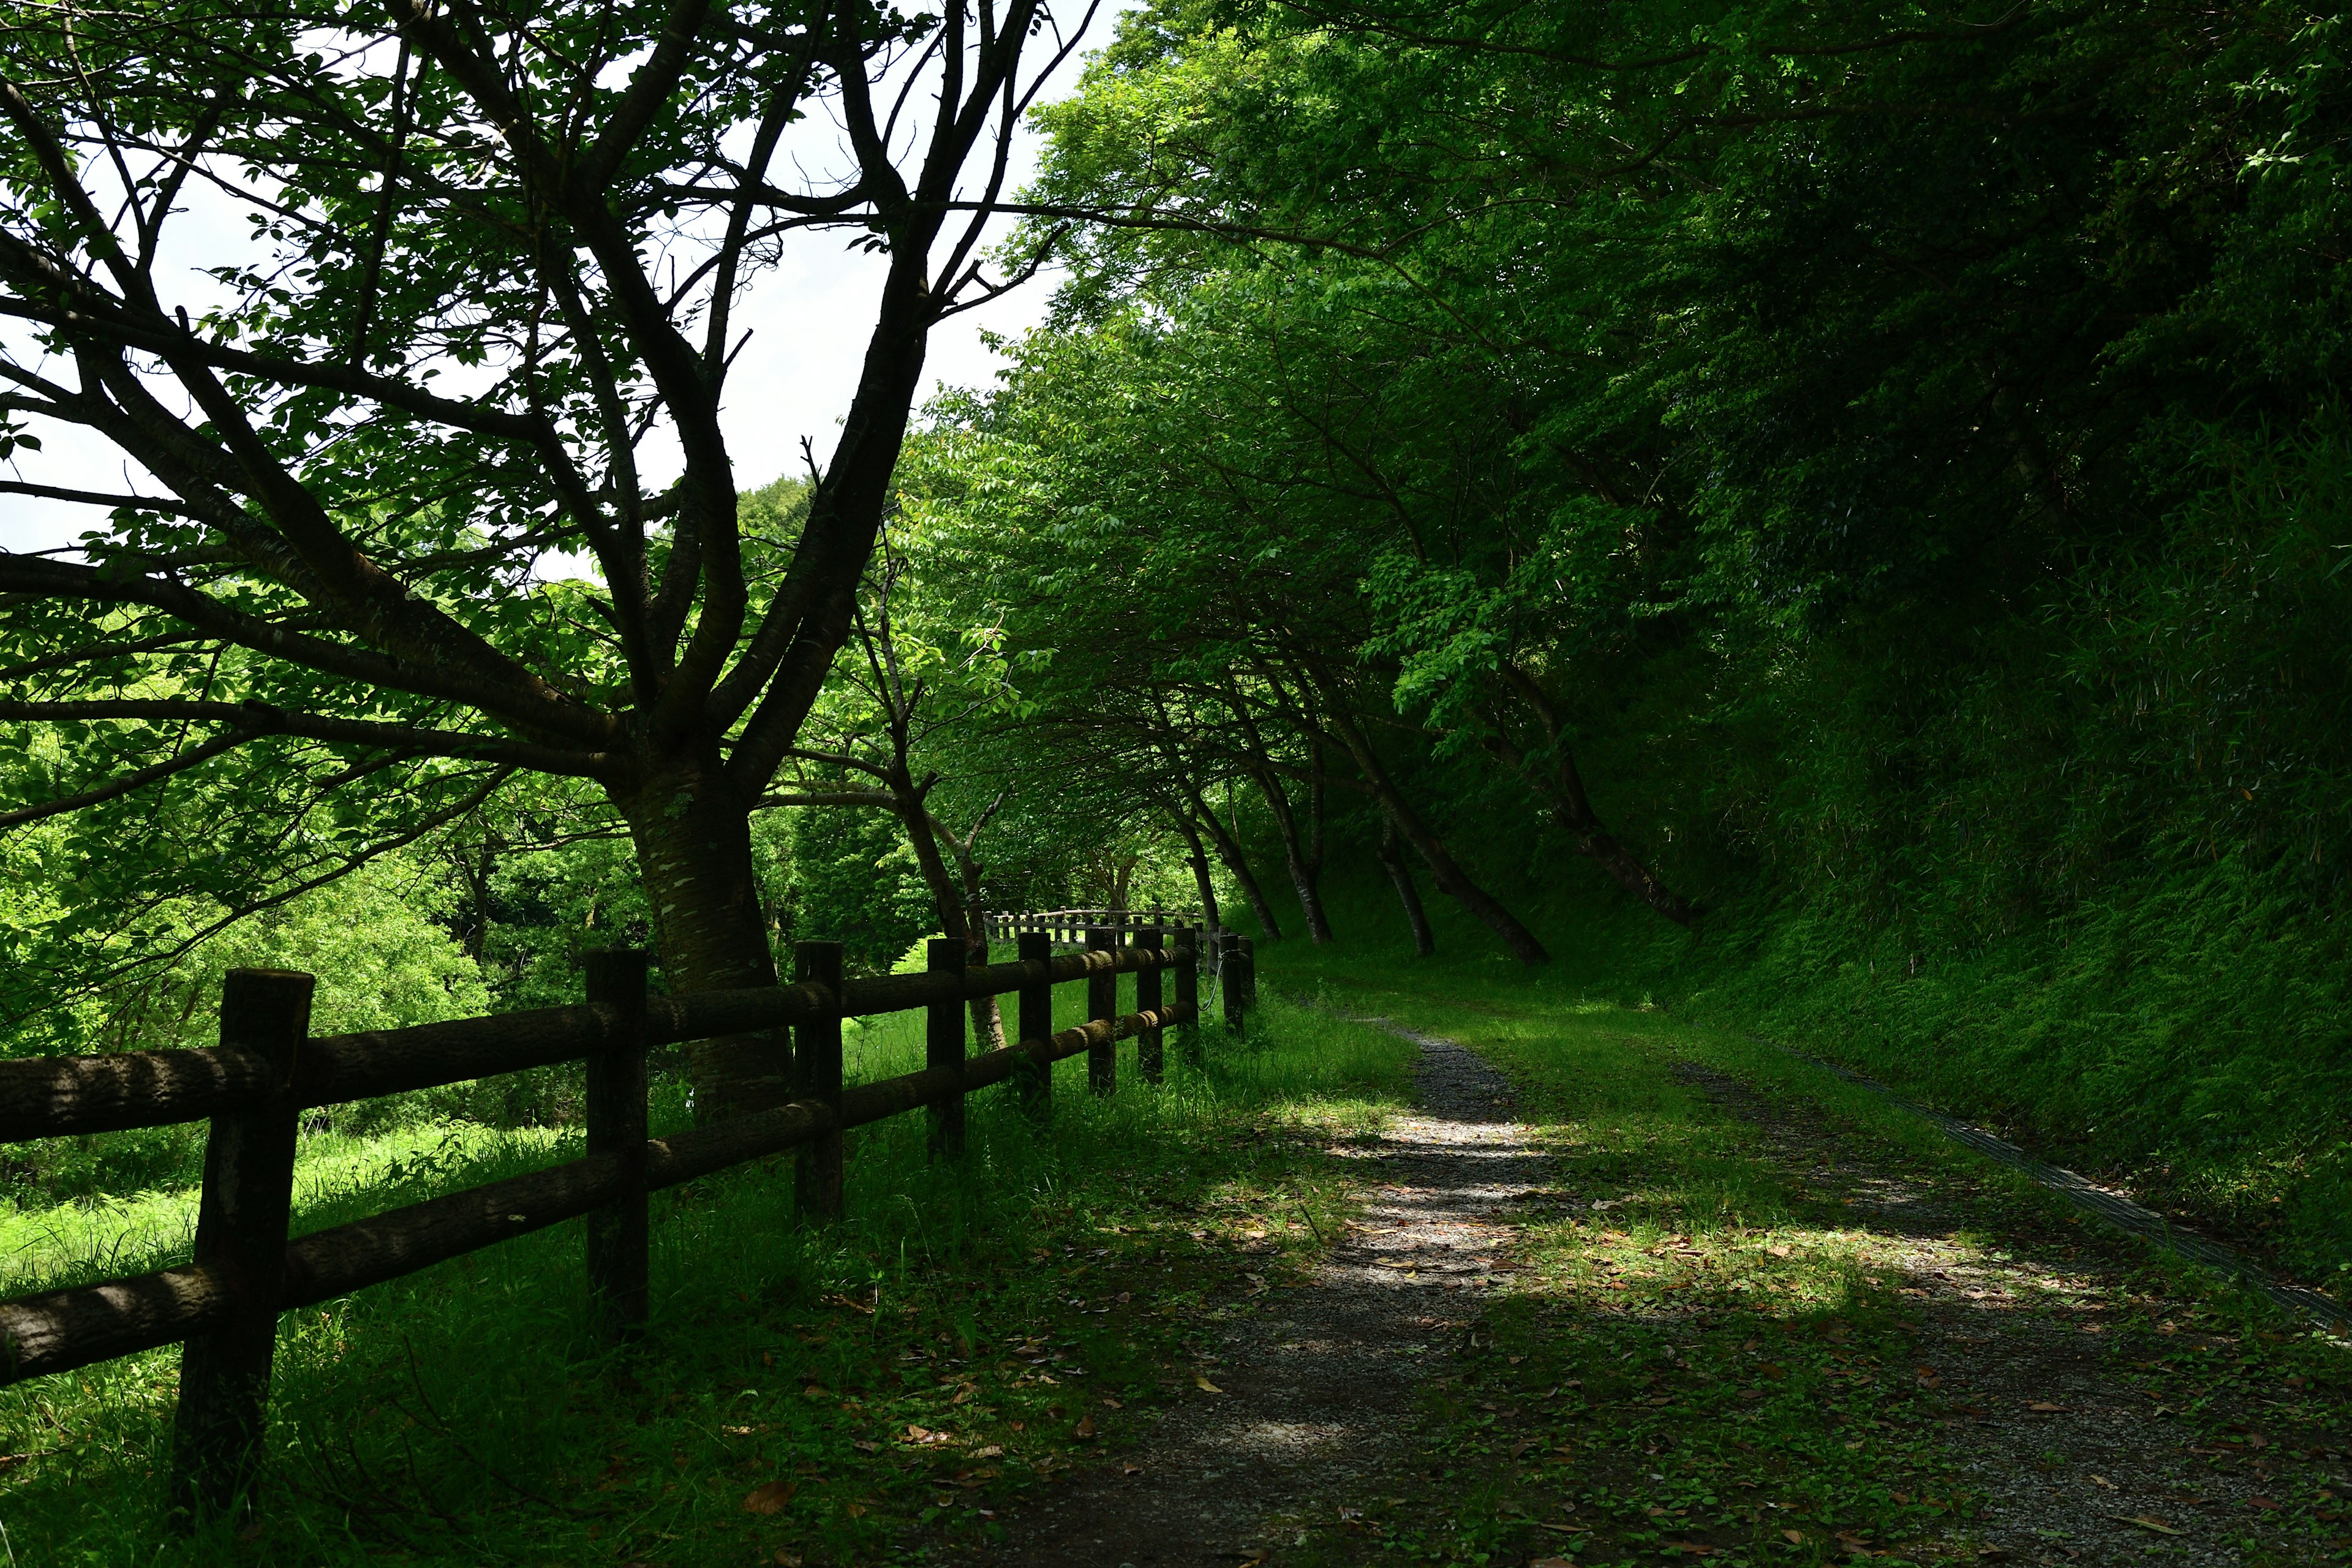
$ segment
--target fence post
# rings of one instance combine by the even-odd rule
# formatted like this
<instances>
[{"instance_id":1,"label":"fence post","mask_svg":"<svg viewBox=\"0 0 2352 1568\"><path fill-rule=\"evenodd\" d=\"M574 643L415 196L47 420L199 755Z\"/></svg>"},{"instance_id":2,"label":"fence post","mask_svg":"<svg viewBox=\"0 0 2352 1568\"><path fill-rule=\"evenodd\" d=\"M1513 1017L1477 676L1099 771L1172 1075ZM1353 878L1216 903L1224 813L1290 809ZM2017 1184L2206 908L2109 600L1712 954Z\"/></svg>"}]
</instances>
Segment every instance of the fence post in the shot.
<instances>
[{"instance_id":1,"label":"fence post","mask_svg":"<svg viewBox=\"0 0 2352 1568\"><path fill-rule=\"evenodd\" d=\"M1088 1021L1112 1020L1117 1017L1118 976L1115 971L1090 972L1087 984ZM1108 1097L1116 1090L1116 1041L1107 1039L1088 1048L1089 1087L1096 1095ZM1089 951L1115 951L1116 933L1108 927L1097 926L1087 929L1086 944Z\"/></svg>"},{"instance_id":2,"label":"fence post","mask_svg":"<svg viewBox=\"0 0 2352 1568\"><path fill-rule=\"evenodd\" d=\"M1240 983L1243 1007L1255 1011L1258 1005L1254 939L1243 935L1238 941L1241 966Z\"/></svg>"},{"instance_id":3,"label":"fence post","mask_svg":"<svg viewBox=\"0 0 2352 1568\"><path fill-rule=\"evenodd\" d=\"M620 1016L612 1044L586 1060L586 1150L589 1154L615 1153L624 1164L622 1194L586 1217L586 1262L598 1336L604 1344L615 1344L640 1332L647 1316L649 1293L648 1217L645 1164L647 1131L646 1016L647 955L639 950L604 949L585 953L585 993L589 1003L612 1007Z\"/></svg>"},{"instance_id":4,"label":"fence post","mask_svg":"<svg viewBox=\"0 0 2352 1568\"><path fill-rule=\"evenodd\" d=\"M1175 1003L1187 1015L1178 1026L1179 1048L1189 1063L1196 1067L1202 1064L1199 1013L1202 954L1206 936L1205 929L1192 926L1182 933L1190 955L1177 965L1175 976Z\"/></svg>"},{"instance_id":5,"label":"fence post","mask_svg":"<svg viewBox=\"0 0 2352 1568\"><path fill-rule=\"evenodd\" d=\"M1139 1036L1138 1065L1144 1080L1155 1084L1160 1083L1164 1078L1163 1033L1160 1028L1143 1030ZM1160 971L1156 967L1138 971L1136 984L1136 1005L1138 1012L1158 1012L1162 1002L1162 984ZM1162 947L1163 932L1159 927L1145 926L1137 928L1134 942L1138 948L1157 951Z\"/></svg>"},{"instance_id":6,"label":"fence post","mask_svg":"<svg viewBox=\"0 0 2352 1568\"><path fill-rule=\"evenodd\" d=\"M1219 966L1219 981L1224 1021L1228 1031L1237 1036L1244 1032L1247 961L1244 955L1243 938L1227 931L1223 936Z\"/></svg>"},{"instance_id":7,"label":"fence post","mask_svg":"<svg viewBox=\"0 0 2352 1568\"><path fill-rule=\"evenodd\" d=\"M844 1212L843 1140L837 1120L842 1100L843 1068L842 1020L837 1011L797 1026L794 1058L800 1097L824 1105L835 1113L835 1122L824 1135L801 1147L796 1170L796 1206L803 1218L821 1223L838 1220ZM844 945L838 942L805 941L795 943L794 984L814 984L826 989L837 1008L843 994Z\"/></svg>"},{"instance_id":8,"label":"fence post","mask_svg":"<svg viewBox=\"0 0 2352 1568\"><path fill-rule=\"evenodd\" d=\"M1024 1045L1046 1043L1053 1037L1053 993L1049 979L1023 984L1018 994L1017 1041ZM1024 1056L1017 1070L1019 1092L1024 1110L1038 1121L1051 1117L1053 1062ZM1018 959L1023 963L1046 963L1052 958L1051 936L1042 931L1024 932L1018 939Z\"/></svg>"},{"instance_id":9,"label":"fence post","mask_svg":"<svg viewBox=\"0 0 2352 1568\"><path fill-rule=\"evenodd\" d=\"M966 1005L961 1000L930 1003L927 1008L926 1068L933 1069L952 1068L961 1081L966 1053ZM960 1080L956 1097L929 1105L929 1152L934 1158L961 1158L965 1141L965 1104ZM966 966L966 944L952 939L931 939L927 945L928 968L930 973L961 975Z\"/></svg>"},{"instance_id":10,"label":"fence post","mask_svg":"<svg viewBox=\"0 0 2352 1568\"><path fill-rule=\"evenodd\" d=\"M224 983L219 1037L222 1047L255 1052L268 1062L270 1090L254 1103L210 1120L193 1261L223 1270L235 1283L236 1309L221 1327L187 1341L182 1360L169 1502L176 1519L189 1524L249 1499L262 1448L279 1308L299 1112L290 1092L298 1056L308 1028L315 980L306 973L248 969L229 971Z\"/></svg>"}]
</instances>

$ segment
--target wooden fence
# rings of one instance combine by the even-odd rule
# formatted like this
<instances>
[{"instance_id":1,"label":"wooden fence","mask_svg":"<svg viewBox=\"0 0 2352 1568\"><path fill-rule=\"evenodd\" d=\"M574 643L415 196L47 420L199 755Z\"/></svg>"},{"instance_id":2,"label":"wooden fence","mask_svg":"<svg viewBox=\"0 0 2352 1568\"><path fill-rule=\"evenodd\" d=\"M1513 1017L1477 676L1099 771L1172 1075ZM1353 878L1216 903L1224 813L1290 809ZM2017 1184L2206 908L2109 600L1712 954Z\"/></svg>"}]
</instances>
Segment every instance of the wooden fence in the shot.
<instances>
[{"instance_id":1,"label":"wooden fence","mask_svg":"<svg viewBox=\"0 0 2352 1568\"><path fill-rule=\"evenodd\" d=\"M983 916L985 934L992 940L1015 940L1024 935L1043 934L1056 944L1089 945L1094 931L1186 930L1194 932L1203 973L1220 982L1228 1026L1239 1031L1245 1011L1255 1006L1254 940L1205 924L1196 912L1154 909L1141 910L1096 908L993 913Z\"/></svg>"},{"instance_id":2,"label":"wooden fence","mask_svg":"<svg viewBox=\"0 0 2352 1568\"><path fill-rule=\"evenodd\" d=\"M1086 1051L1096 1093L1116 1088L1115 1042L1135 1037L1143 1077L1161 1076L1163 1028L1197 1048L1199 934L1139 926L1058 956L1043 932L1020 937L1018 961L967 969L961 942L931 942L928 972L845 981L840 943L800 942L792 985L652 996L644 952L613 950L588 954L585 1005L337 1037L309 1037L313 976L286 971L235 970L224 985L218 1047L0 1061L0 1143L210 1120L192 1261L145 1274L0 1301L0 1385L184 1342L170 1496L174 1515L192 1520L248 1496L264 1426L278 1317L574 1217L587 1217L586 1269L602 1335L615 1342L635 1333L647 1311L647 1193L796 1149L802 1212L822 1221L840 1215L845 1130L927 1108L935 1155L962 1152L965 1095L1011 1079L1033 1115L1050 1110L1052 1063ZM298 1128L307 1110L572 1061L587 1064L583 1158L289 1239ZM647 1138L646 1051L656 1046L772 1031L792 1064L793 1101L659 1139ZM926 1068L888 1080L844 1084L841 1021L916 1009L927 1013ZM1017 993L1017 1044L968 1056L968 1003ZM1088 1022L1055 1032L1052 986L1087 981ZM1137 1012L1117 1016L1117 975L1137 974Z\"/></svg>"}]
</instances>

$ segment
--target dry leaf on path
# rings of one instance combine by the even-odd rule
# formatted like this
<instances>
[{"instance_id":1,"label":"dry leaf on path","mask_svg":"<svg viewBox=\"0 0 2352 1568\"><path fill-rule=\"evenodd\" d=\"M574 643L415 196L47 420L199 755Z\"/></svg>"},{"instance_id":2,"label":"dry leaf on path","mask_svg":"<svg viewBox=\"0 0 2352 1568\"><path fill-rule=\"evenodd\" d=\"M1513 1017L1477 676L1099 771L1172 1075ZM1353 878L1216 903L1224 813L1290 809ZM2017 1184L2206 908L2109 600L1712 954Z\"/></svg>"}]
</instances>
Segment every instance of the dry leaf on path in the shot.
<instances>
[{"instance_id":1,"label":"dry leaf on path","mask_svg":"<svg viewBox=\"0 0 2352 1568\"><path fill-rule=\"evenodd\" d=\"M741 1506L744 1511L763 1515L774 1515L785 1508L796 1492L796 1482L779 1480L768 1483L755 1489L746 1496Z\"/></svg>"},{"instance_id":2,"label":"dry leaf on path","mask_svg":"<svg viewBox=\"0 0 2352 1568\"><path fill-rule=\"evenodd\" d=\"M2068 1407L2044 1401L2037 1401L2028 1404L2027 1410L2037 1413L2065 1413Z\"/></svg>"},{"instance_id":3,"label":"dry leaf on path","mask_svg":"<svg viewBox=\"0 0 2352 1568\"><path fill-rule=\"evenodd\" d=\"M1223 1394L1223 1390L1209 1381L1205 1376L1196 1376L1195 1384L1198 1388L1204 1392L1212 1394Z\"/></svg>"},{"instance_id":4,"label":"dry leaf on path","mask_svg":"<svg viewBox=\"0 0 2352 1568\"><path fill-rule=\"evenodd\" d=\"M2182 1535L2183 1531L2159 1520L2143 1516L2129 1516L2119 1514L2111 1514L2106 1517L2121 1522L2126 1522L2163 1534L2176 1536Z\"/></svg>"}]
</instances>

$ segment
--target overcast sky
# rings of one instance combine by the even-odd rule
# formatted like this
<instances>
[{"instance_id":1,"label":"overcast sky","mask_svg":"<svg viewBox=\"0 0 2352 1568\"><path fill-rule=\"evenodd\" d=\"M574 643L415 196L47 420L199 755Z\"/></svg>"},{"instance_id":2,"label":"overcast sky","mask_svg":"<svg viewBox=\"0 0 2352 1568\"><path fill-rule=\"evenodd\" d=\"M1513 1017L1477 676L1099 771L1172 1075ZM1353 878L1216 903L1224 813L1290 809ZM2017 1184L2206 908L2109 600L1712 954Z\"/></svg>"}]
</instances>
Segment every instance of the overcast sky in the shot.
<instances>
[{"instance_id":1,"label":"overcast sky","mask_svg":"<svg viewBox=\"0 0 2352 1568\"><path fill-rule=\"evenodd\" d=\"M801 467L800 440L808 437L822 461L830 455L856 383L885 270L883 258L850 248L856 235L814 233L794 238L778 268L761 279L736 311L737 327L752 331L730 374L723 420L740 488L748 489ZM1055 280L1044 277L945 323L931 335L922 403L942 387L988 383L998 362L981 342L983 331L1016 336L1040 320ZM79 426L33 424L46 448L0 466L24 481L112 492L165 493L111 445ZM219 295L196 268L230 259L242 244L245 218L223 202L217 214L194 210L182 219L183 247L160 280L166 305L184 303L195 314ZM106 521L102 509L10 495L0 496L0 551L57 549ZM814 118L795 128L804 166L828 164L832 129ZM1036 140L1024 131L1013 156L1013 187L1034 167ZM1080 62L1074 58L1058 72L1039 101L1063 97L1076 87ZM1108 41L1117 7L1108 5L1087 37L1090 47ZM666 453L649 448L643 458L648 479L665 479Z\"/></svg>"}]
</instances>

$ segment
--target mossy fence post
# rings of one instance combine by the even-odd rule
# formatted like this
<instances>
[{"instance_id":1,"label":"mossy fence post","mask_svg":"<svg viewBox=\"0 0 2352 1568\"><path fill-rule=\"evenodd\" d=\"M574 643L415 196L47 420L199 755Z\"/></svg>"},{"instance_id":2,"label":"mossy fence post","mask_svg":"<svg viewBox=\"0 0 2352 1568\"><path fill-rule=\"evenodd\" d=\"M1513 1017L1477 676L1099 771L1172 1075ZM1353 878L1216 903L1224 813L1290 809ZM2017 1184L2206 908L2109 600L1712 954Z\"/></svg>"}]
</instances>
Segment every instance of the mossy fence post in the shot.
<instances>
[{"instance_id":1,"label":"mossy fence post","mask_svg":"<svg viewBox=\"0 0 2352 1568\"><path fill-rule=\"evenodd\" d=\"M187 1525L248 1501L266 1431L268 1395L283 1285L299 1110L292 1088L301 1047L307 1036L315 981L306 973L234 969L226 977L218 1034L223 1050L250 1053L266 1062L268 1090L257 1100L211 1117L192 1263L224 1274L232 1284L233 1306L220 1325L187 1340L182 1360L169 1501L174 1517Z\"/></svg>"},{"instance_id":2,"label":"mossy fence post","mask_svg":"<svg viewBox=\"0 0 2352 1568\"><path fill-rule=\"evenodd\" d=\"M598 1336L606 1344L616 1344L641 1332L649 1312L649 1227L646 1173L647 1072L645 1031L648 957L642 950L594 950L585 955L585 992L589 1003L614 1010L617 1019L608 1046L585 1061L585 1146L589 1155L611 1154L622 1162L622 1194L586 1216L586 1261Z\"/></svg>"},{"instance_id":3,"label":"mossy fence post","mask_svg":"<svg viewBox=\"0 0 2352 1568\"><path fill-rule=\"evenodd\" d=\"M1182 933L1190 956L1178 965L1175 977L1175 1003L1181 1016L1177 1027L1180 1050L1195 1068L1202 1064L1198 1020L1199 982L1207 931L1202 927L1193 927Z\"/></svg>"},{"instance_id":4,"label":"mossy fence post","mask_svg":"<svg viewBox=\"0 0 2352 1568\"><path fill-rule=\"evenodd\" d=\"M1040 979L1023 984L1018 993L1016 1038L1023 1043L1045 1041L1053 1036L1053 989L1050 980ZM1031 1057L1023 1062L1018 1080L1021 1103L1029 1115L1041 1121L1051 1117L1053 1063L1040 1057ZM1042 930L1018 935L1017 960L1043 966L1052 959L1052 936Z\"/></svg>"},{"instance_id":5,"label":"mossy fence post","mask_svg":"<svg viewBox=\"0 0 2352 1568\"><path fill-rule=\"evenodd\" d=\"M926 1068L961 1077L966 1055L965 1046L967 1006L960 1000L935 1001L927 1007L926 1041ZM933 1158L961 1159L965 1150L965 1101L961 1090L954 1097L930 1104L929 1147ZM958 939L930 939L927 945L927 967L929 973L961 975L966 966L967 945Z\"/></svg>"},{"instance_id":6,"label":"mossy fence post","mask_svg":"<svg viewBox=\"0 0 2352 1568\"><path fill-rule=\"evenodd\" d=\"M1163 1034L1160 1028L1141 1030L1138 1037L1138 1067L1141 1077L1149 1083L1160 1084L1164 1079ZM1158 1014L1162 1005L1162 984L1159 971L1139 971L1136 979L1136 1010L1140 1013ZM1137 947L1157 951L1163 946L1163 931L1155 925L1137 928L1134 939Z\"/></svg>"},{"instance_id":7,"label":"mossy fence post","mask_svg":"<svg viewBox=\"0 0 2352 1568\"><path fill-rule=\"evenodd\" d=\"M834 1122L824 1133L800 1148L796 1173L796 1205L802 1216L822 1224L840 1219L844 1211L843 1138L839 1121L843 1100L844 1064L841 1019L837 1015L812 1019L795 1028L794 1067L802 1098L825 1105ZM826 941L802 941L795 944L794 984L817 984L837 999L843 994L844 943Z\"/></svg>"},{"instance_id":8,"label":"mossy fence post","mask_svg":"<svg viewBox=\"0 0 2352 1568\"><path fill-rule=\"evenodd\" d=\"M1107 968L1090 973L1087 979L1087 1016L1089 1023L1106 1022L1117 1018L1117 973ZM1106 1031L1103 1039L1087 1049L1089 1086L1095 1095L1108 1097L1116 1092L1116 1043ZM1117 933L1111 927L1097 926L1086 930L1086 947L1090 951L1110 952L1116 948Z\"/></svg>"}]
</instances>

